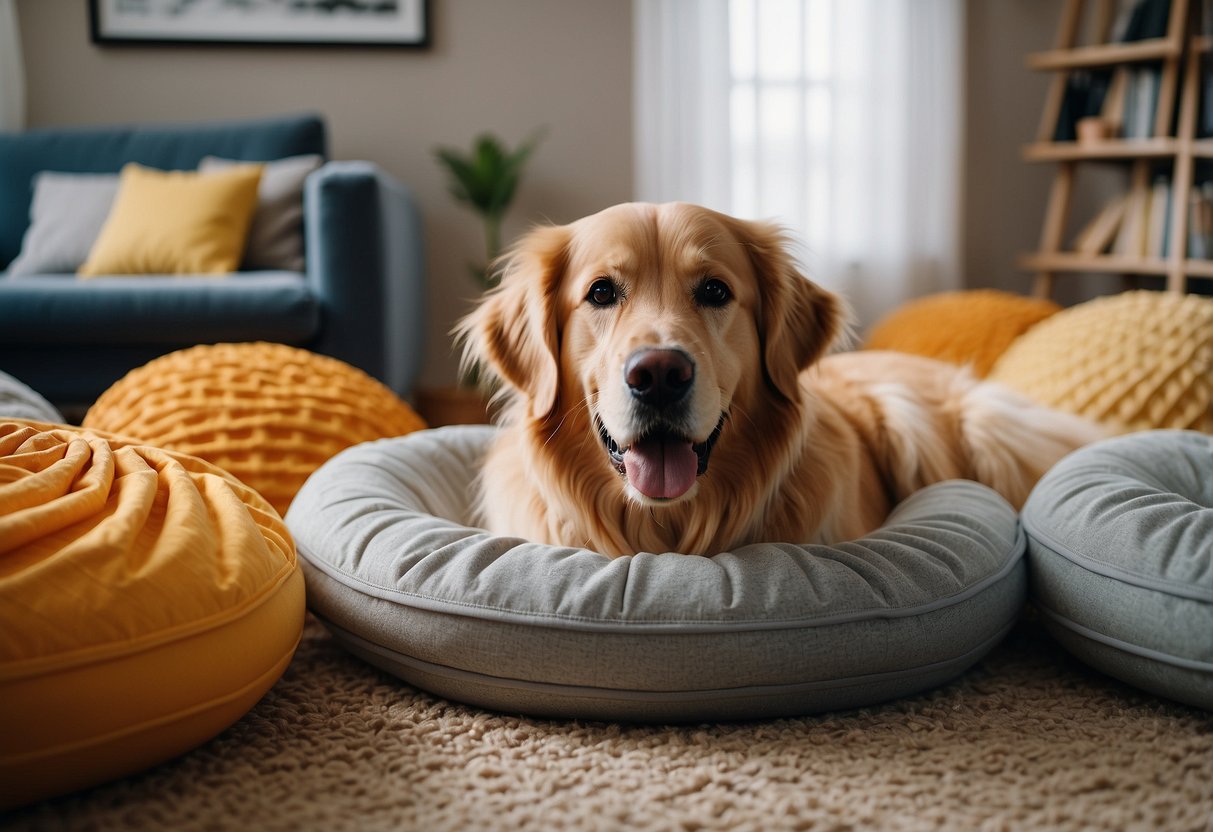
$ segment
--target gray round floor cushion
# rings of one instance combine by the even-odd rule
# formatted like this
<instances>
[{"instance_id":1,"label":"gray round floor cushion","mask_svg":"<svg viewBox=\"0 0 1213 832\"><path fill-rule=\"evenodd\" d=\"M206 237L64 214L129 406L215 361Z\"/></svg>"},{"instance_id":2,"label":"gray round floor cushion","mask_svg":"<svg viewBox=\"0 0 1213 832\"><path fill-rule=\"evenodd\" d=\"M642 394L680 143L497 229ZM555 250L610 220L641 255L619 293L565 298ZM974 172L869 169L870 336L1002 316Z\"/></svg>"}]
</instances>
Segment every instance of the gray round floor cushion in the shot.
<instances>
[{"instance_id":1,"label":"gray round floor cushion","mask_svg":"<svg viewBox=\"0 0 1213 832\"><path fill-rule=\"evenodd\" d=\"M1131 684L1187 704L1213 710L1213 436L1183 431L1151 431L1114 438L1080 449L1060 462L1038 483L1023 510L1023 523L1029 538L1032 596L1058 640L1085 663Z\"/></svg>"},{"instance_id":2,"label":"gray round floor cushion","mask_svg":"<svg viewBox=\"0 0 1213 832\"><path fill-rule=\"evenodd\" d=\"M645 554L614 559L587 550L527 542L475 529L474 480L494 429L487 427L452 427L356 446L331 459L306 482L286 515L305 569L309 606L346 648L376 666L434 694L492 709L548 716L645 721L692 721L783 716L867 705L944 684L978 661L1014 624L1026 597L1025 545L1015 511L995 492L971 481L949 481L924 490L900 505L883 528L860 540L834 545L755 544L710 558L672 554Z\"/></svg>"}]
</instances>

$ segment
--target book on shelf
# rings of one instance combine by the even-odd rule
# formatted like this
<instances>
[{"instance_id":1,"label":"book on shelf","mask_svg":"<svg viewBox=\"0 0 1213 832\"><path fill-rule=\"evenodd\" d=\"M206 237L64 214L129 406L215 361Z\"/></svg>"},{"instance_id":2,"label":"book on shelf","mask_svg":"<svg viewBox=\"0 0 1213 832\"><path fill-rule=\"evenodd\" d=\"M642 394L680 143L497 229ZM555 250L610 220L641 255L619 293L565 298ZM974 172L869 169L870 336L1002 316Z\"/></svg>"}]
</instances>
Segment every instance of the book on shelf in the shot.
<instances>
[{"instance_id":1,"label":"book on shelf","mask_svg":"<svg viewBox=\"0 0 1213 832\"><path fill-rule=\"evenodd\" d=\"M1198 137L1208 137L1213 136L1213 72L1210 72L1210 61L1208 56L1202 56L1200 73L1201 77L1201 87L1199 97L1199 106L1198 123L1196 132Z\"/></svg>"},{"instance_id":2,"label":"book on shelf","mask_svg":"<svg viewBox=\"0 0 1213 832\"><path fill-rule=\"evenodd\" d=\"M1121 67L1125 79L1116 91L1120 98L1116 103L1109 103L1109 108L1115 109L1120 117L1115 121L1120 125L1119 136L1128 139L1150 138L1153 134L1155 112L1157 107L1161 83L1161 67L1153 64L1131 67Z\"/></svg>"},{"instance_id":3,"label":"book on shelf","mask_svg":"<svg viewBox=\"0 0 1213 832\"><path fill-rule=\"evenodd\" d=\"M1147 219L1150 196L1150 189L1143 185L1131 187L1128 193L1125 215L1113 244L1113 253L1119 256L1137 258L1145 256Z\"/></svg>"},{"instance_id":4,"label":"book on shelf","mask_svg":"<svg viewBox=\"0 0 1213 832\"><path fill-rule=\"evenodd\" d=\"M1130 76L1130 71L1129 67L1122 65L1115 68L1103 103L1103 107L1100 115L1110 128L1110 134L1114 136L1123 136L1124 113L1126 89Z\"/></svg>"},{"instance_id":5,"label":"book on shelf","mask_svg":"<svg viewBox=\"0 0 1213 832\"><path fill-rule=\"evenodd\" d=\"M1104 108L1105 99L1114 75L1113 70L1090 70L1080 69L1072 72L1068 75L1053 135L1053 142L1068 142L1075 141L1077 137L1077 122L1086 117L1100 115Z\"/></svg>"},{"instance_id":6,"label":"book on shelf","mask_svg":"<svg viewBox=\"0 0 1213 832\"><path fill-rule=\"evenodd\" d=\"M1115 42L1129 42L1166 37L1171 7L1171 0L1129 0L1120 2L1109 39Z\"/></svg>"},{"instance_id":7,"label":"book on shelf","mask_svg":"<svg viewBox=\"0 0 1213 832\"><path fill-rule=\"evenodd\" d=\"M1207 180L1193 189L1189 196L1188 239L1187 257L1194 259L1213 259L1213 182Z\"/></svg>"},{"instance_id":8,"label":"book on shelf","mask_svg":"<svg viewBox=\"0 0 1213 832\"><path fill-rule=\"evenodd\" d=\"M1149 193L1145 223L1145 256L1152 258L1165 258L1167 253L1168 235L1170 224L1171 186L1170 178L1160 174L1154 180Z\"/></svg>"},{"instance_id":9,"label":"book on shelf","mask_svg":"<svg viewBox=\"0 0 1213 832\"><path fill-rule=\"evenodd\" d=\"M1159 175L1148 188L1134 188L1109 200L1079 232L1073 240L1073 251L1085 255L1098 255L1110 252L1119 256L1139 258L1165 258L1167 251L1171 221L1171 182L1169 176Z\"/></svg>"},{"instance_id":10,"label":"book on shelf","mask_svg":"<svg viewBox=\"0 0 1213 832\"><path fill-rule=\"evenodd\" d=\"M1089 223L1080 230L1073 243L1073 248L1076 253L1087 255L1099 255L1105 253L1112 244L1123 221L1129 200L1128 194L1121 194L1108 201Z\"/></svg>"}]
</instances>

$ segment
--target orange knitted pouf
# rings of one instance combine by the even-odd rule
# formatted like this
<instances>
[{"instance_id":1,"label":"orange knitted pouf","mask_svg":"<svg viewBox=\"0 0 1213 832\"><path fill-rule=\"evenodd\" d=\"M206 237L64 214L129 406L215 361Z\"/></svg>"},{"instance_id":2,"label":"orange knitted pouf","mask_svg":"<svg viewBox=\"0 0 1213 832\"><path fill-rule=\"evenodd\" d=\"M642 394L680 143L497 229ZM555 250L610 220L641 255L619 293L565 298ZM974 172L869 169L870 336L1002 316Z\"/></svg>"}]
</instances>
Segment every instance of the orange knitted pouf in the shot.
<instances>
[{"instance_id":1,"label":"orange knitted pouf","mask_svg":"<svg viewBox=\"0 0 1213 832\"><path fill-rule=\"evenodd\" d=\"M865 349L892 350L930 357L956 364L970 365L976 375L984 377L1004 351L1022 334L1039 322L1059 311L1061 307L1052 301L1025 297L996 290L971 290L935 294L907 303L874 325L864 344Z\"/></svg>"},{"instance_id":2,"label":"orange knitted pouf","mask_svg":"<svg viewBox=\"0 0 1213 832\"><path fill-rule=\"evenodd\" d=\"M280 344L242 343L198 346L165 355L127 374L106 391L85 415L83 426L139 438L146 443L194 455L225 469L262 494L282 515L309 474L342 449L362 442L405 434L426 427L422 419L384 385L343 361Z\"/></svg>"}]
</instances>

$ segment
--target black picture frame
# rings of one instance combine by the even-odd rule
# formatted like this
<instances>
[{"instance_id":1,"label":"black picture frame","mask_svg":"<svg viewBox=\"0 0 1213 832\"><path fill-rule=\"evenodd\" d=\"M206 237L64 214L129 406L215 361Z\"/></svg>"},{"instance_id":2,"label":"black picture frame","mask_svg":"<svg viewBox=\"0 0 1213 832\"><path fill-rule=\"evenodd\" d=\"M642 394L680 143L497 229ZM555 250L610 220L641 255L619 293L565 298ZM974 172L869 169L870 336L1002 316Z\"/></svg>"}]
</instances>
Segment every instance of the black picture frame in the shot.
<instances>
[{"instance_id":1,"label":"black picture frame","mask_svg":"<svg viewBox=\"0 0 1213 832\"><path fill-rule=\"evenodd\" d=\"M92 43L104 46L162 45L183 46L298 46L399 48L420 49L430 46L430 0L89 0L90 32Z\"/></svg>"}]
</instances>

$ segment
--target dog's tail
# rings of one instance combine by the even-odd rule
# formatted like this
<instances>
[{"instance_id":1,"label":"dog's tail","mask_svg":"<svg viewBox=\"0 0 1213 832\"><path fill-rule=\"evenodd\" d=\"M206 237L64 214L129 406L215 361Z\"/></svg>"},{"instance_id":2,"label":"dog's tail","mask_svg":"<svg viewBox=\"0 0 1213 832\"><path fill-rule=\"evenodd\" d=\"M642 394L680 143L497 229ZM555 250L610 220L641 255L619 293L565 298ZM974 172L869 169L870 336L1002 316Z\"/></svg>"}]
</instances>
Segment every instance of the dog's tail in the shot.
<instances>
[{"instance_id":1,"label":"dog's tail","mask_svg":"<svg viewBox=\"0 0 1213 832\"><path fill-rule=\"evenodd\" d=\"M962 444L975 478L999 492L1018 510L1022 507L1037 480L1061 458L1079 447L1110 435L1111 429L1080 417L1043 406L1001 384L990 382L973 382L961 393L959 417Z\"/></svg>"}]
</instances>

